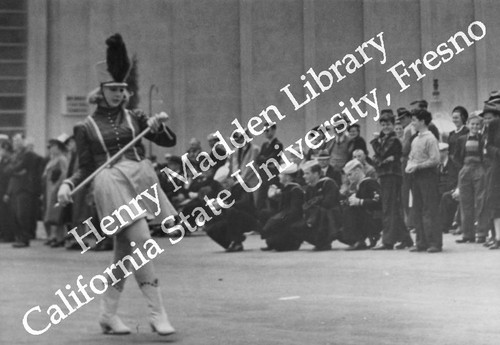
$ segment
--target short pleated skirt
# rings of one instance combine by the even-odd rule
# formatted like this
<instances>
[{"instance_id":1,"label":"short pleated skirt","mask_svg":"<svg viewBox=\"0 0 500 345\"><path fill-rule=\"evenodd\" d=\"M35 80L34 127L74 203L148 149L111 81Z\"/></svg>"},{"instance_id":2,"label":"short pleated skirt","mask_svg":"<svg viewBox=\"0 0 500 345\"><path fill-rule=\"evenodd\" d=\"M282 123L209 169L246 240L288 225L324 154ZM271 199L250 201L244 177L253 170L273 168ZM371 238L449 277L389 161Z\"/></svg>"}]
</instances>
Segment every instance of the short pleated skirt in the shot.
<instances>
[{"instance_id":1,"label":"short pleated skirt","mask_svg":"<svg viewBox=\"0 0 500 345\"><path fill-rule=\"evenodd\" d=\"M151 163L147 160L143 160L139 162L126 159L122 159L109 168L105 169L96 176L93 187L93 194L96 207L99 218L101 219L107 216L113 216L114 212L124 205L129 206L133 213L133 217L126 211L122 209L119 213L128 226L140 219L146 217L150 224L160 224L166 217L178 214L170 202L161 188L158 178ZM158 193L160 210L159 214L155 215L158 211L158 205L143 195L138 201L139 205L147 211L138 217L139 211L129 202L145 191L146 191L155 198L154 184Z\"/></svg>"}]
</instances>

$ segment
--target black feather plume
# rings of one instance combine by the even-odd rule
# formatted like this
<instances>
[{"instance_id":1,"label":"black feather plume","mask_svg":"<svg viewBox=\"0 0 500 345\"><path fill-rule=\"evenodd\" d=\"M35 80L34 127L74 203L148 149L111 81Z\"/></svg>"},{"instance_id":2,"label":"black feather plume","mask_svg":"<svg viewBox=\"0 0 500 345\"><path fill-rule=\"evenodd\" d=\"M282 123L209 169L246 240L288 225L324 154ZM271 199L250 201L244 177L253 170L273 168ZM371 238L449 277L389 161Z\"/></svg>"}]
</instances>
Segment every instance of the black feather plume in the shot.
<instances>
[{"instance_id":1,"label":"black feather plume","mask_svg":"<svg viewBox=\"0 0 500 345\"><path fill-rule=\"evenodd\" d=\"M118 33L113 35L106 40L107 47L106 63L107 61L108 71L116 82L124 82L129 72L130 66L130 61L128 57L126 47L124 43L121 35Z\"/></svg>"}]
</instances>

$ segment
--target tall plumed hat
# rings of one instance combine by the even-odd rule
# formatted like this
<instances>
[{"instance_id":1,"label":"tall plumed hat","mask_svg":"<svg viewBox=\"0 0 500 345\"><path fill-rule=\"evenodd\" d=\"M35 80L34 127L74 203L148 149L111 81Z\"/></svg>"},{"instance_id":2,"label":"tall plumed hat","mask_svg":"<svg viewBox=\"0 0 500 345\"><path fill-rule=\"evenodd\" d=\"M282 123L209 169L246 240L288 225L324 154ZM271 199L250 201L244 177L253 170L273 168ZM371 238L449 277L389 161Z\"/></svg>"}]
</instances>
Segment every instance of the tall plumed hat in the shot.
<instances>
[{"instance_id":1,"label":"tall plumed hat","mask_svg":"<svg viewBox=\"0 0 500 345\"><path fill-rule=\"evenodd\" d=\"M96 64L97 78L100 85L115 86L127 86L127 79L130 73L131 68L131 64L128 56L126 47L120 34L116 33L108 38L105 42L107 46L106 61L102 61Z\"/></svg>"}]
</instances>

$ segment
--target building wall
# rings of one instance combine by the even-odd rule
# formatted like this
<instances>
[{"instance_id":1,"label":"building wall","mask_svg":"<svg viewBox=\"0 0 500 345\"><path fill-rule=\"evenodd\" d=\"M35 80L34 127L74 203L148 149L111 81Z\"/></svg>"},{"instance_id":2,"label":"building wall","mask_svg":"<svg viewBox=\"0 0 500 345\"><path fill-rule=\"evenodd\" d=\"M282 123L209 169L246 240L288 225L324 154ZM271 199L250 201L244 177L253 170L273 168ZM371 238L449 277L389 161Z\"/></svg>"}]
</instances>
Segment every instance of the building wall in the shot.
<instances>
[{"instance_id":1,"label":"building wall","mask_svg":"<svg viewBox=\"0 0 500 345\"><path fill-rule=\"evenodd\" d=\"M171 124L180 139L178 145L171 149L154 148L154 153L163 156L165 152L184 153L191 136L201 139L206 149L206 134L218 130L227 135L232 128L231 121L236 118L244 123L270 105L276 105L287 117L278 124L278 135L286 145L303 136L307 130L343 109L337 104L352 97L358 98L376 87L379 94L391 93L391 107L409 106L410 101L420 98L431 99L433 79L439 79L441 96L440 111L449 112L453 106L460 104L472 110L481 106L489 91L499 88L500 66L494 47L500 43L499 27L500 3L494 0L275 0L154 0L146 1L124 0L35 0L29 2L30 38L28 77L27 133L34 136L41 151L48 139L63 132L71 132L73 125L84 116L64 116L64 95L84 95L97 86L93 65L105 57L105 38L116 32L122 33L130 55L136 54L139 62L141 108L151 112L166 111L172 116ZM289 83L298 97L306 97L299 77L312 67L318 73L382 30L384 34L388 61L382 66L378 61L378 55L362 69L342 81L298 111L294 111L289 101L279 90ZM426 71L427 76L419 82L411 78L411 87L401 93L395 80L386 70L400 60L410 63L449 38L454 32L466 29L473 20L481 20L487 27L487 36L435 71ZM374 113L369 108L369 117L360 121L367 137L379 129L372 119Z\"/></svg>"}]
</instances>

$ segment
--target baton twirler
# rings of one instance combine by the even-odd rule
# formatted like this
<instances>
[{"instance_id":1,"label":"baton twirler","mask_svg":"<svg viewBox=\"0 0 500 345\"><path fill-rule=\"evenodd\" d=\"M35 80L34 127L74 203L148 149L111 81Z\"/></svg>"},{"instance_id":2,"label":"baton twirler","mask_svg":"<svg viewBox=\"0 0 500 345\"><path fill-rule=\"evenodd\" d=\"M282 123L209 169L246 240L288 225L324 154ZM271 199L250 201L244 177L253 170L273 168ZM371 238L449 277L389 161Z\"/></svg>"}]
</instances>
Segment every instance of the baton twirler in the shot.
<instances>
[{"instance_id":1,"label":"baton twirler","mask_svg":"<svg viewBox=\"0 0 500 345\"><path fill-rule=\"evenodd\" d=\"M147 134L151 131L150 127L145 129L113 156L109 158L106 162L97 169L83 181L71 191L70 196L72 196L79 191L94 179L96 176L98 174L105 169L114 162L130 148L140 140ZM173 138L168 131L165 131L169 138L173 140ZM54 206L59 207L60 206L59 201Z\"/></svg>"}]
</instances>

